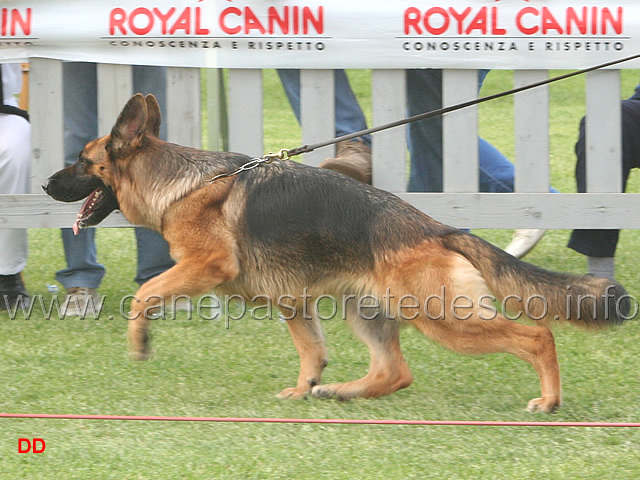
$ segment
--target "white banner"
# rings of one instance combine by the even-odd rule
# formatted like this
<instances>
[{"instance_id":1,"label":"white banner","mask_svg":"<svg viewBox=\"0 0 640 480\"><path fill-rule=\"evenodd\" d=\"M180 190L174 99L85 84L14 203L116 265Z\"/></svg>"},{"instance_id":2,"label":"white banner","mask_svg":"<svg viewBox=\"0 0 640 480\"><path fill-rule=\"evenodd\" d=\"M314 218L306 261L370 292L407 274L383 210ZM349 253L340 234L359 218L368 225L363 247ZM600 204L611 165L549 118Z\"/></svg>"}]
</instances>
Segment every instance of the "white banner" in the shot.
<instances>
[{"instance_id":1,"label":"white banner","mask_svg":"<svg viewBox=\"0 0 640 480\"><path fill-rule=\"evenodd\" d=\"M580 68L640 53L640 2L636 0L487 0L326 0L318 2L299 0L85 0L3 0L0 4L0 61L24 60L30 57L127 64L238 68L419 68L423 67L517 69ZM619 66L623 68L640 68L640 63L634 61Z\"/></svg>"}]
</instances>

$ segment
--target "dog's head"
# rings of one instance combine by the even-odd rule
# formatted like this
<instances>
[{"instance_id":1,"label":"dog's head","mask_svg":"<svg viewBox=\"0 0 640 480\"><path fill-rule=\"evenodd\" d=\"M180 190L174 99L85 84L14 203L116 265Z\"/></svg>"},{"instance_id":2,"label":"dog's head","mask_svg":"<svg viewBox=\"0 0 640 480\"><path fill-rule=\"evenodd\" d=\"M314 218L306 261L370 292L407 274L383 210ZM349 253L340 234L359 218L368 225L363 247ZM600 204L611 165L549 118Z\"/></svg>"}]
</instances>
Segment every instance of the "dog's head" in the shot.
<instances>
[{"instance_id":1,"label":"dog's head","mask_svg":"<svg viewBox=\"0 0 640 480\"><path fill-rule=\"evenodd\" d=\"M109 215L113 210L119 209L118 194L118 185L119 171L136 152L145 146L149 134L158 137L161 119L160 109L156 98L152 95L136 94L127 102L110 134L88 143L80 153L77 162L55 173L42 186L45 192L57 201L72 202L86 198L77 216L73 229L77 235L78 229L96 225Z\"/></svg>"}]
</instances>

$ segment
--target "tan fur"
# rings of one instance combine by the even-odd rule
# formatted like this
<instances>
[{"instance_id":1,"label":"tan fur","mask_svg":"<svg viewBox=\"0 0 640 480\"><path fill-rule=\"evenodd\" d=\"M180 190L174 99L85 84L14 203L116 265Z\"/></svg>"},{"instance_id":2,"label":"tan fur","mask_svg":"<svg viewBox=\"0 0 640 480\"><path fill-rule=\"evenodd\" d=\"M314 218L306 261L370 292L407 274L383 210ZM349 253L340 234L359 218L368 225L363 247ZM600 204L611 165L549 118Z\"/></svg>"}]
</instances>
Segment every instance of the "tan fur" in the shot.
<instances>
[{"instance_id":1,"label":"tan fur","mask_svg":"<svg viewBox=\"0 0 640 480\"><path fill-rule=\"evenodd\" d=\"M285 187L250 201L251 194L283 175L292 183L307 179L299 193L307 194L308 187L319 191L303 208L313 209L315 203L327 202L328 182L347 182L342 177L325 172L318 181L313 171L276 162L242 178L228 177L209 184L206 180L238 161L232 154L210 153L164 143L156 137L160 119L155 98L136 95L128 102L111 134L87 144L81 155L90 160L85 177L97 178L113 190L123 214L132 222L160 231L168 242L177 265L141 286L132 305L128 336L135 358L148 358L150 313L162 299L177 295L195 296L215 289L220 293L240 294L249 300L257 296L270 299L274 305L286 295L293 296L279 305L283 311L294 311L295 299L305 290L311 300L328 293L345 300L344 317L356 335L367 345L370 353L369 371L363 378L345 383L321 384L322 373L327 364L327 351L317 311L305 314L298 308L286 323L301 361L297 384L280 392L280 398L300 398L310 394L320 397L379 397L410 385L413 377L399 347L400 326L411 325L428 337L454 351L469 354L508 352L531 364L539 375L542 395L528 403L529 410L552 411L561 404L560 377L553 336L546 325L562 315L574 323L590 323L565 312L566 297L577 306L576 295L567 297L564 284L572 285L576 291L599 295L608 287L605 279L563 276L522 263L476 237L442 225L390 195L354 182L345 184L338 194L359 190L353 199L363 208L387 209L385 218L372 209L366 218L362 212L349 212L349 202L322 211L345 216L340 226L327 221L302 228L309 215L295 209L298 198L286 198ZM509 321L491 303L512 296L545 295L551 305L547 316L536 327ZM255 213L262 202L273 202L277 208L265 210L270 216L262 231L249 223L251 201ZM361 225L368 233L354 240L342 226L366 219ZM359 311L357 301L368 295L377 308L367 305ZM601 315L591 323L601 326L606 320ZM507 305L515 310L524 308L517 301ZM625 291L616 283L616 300ZM543 314L534 304L533 316ZM72 169L60 176L68 179ZM242 180L249 178L252 190ZM288 201L290 211L280 206ZM274 240L283 229L282 240ZM263 218L253 216L259 225ZM322 256L314 250L324 248Z\"/></svg>"}]
</instances>

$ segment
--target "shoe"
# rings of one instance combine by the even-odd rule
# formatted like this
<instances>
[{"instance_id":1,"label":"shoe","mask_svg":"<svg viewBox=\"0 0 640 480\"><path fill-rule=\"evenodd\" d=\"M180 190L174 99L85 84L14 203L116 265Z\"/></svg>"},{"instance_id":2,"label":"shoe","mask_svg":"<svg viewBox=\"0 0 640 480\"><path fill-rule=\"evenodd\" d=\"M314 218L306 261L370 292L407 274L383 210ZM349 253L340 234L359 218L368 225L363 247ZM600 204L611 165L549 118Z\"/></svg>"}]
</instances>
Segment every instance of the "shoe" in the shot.
<instances>
[{"instance_id":1,"label":"shoe","mask_svg":"<svg viewBox=\"0 0 640 480\"><path fill-rule=\"evenodd\" d=\"M31 300L25 287L21 273L9 275L0 275L0 310L9 310L14 309L21 304L24 308L28 308L30 306Z\"/></svg>"},{"instance_id":2,"label":"shoe","mask_svg":"<svg viewBox=\"0 0 640 480\"><path fill-rule=\"evenodd\" d=\"M71 287L66 290L66 296L61 308L62 316L67 317L78 316L82 317L87 314L93 314L95 309L96 311L99 306L100 298L96 289L85 287ZM88 305L89 300L93 302L93 306Z\"/></svg>"},{"instance_id":3,"label":"shoe","mask_svg":"<svg viewBox=\"0 0 640 480\"><path fill-rule=\"evenodd\" d=\"M372 170L371 149L362 140L346 140L348 141L339 142L336 147L336 157L324 160L318 167L333 170L370 185L372 181Z\"/></svg>"},{"instance_id":4,"label":"shoe","mask_svg":"<svg viewBox=\"0 0 640 480\"><path fill-rule=\"evenodd\" d=\"M504 250L518 259L523 257L532 250L545 234L546 230L542 229L519 229L514 231L514 234L511 241Z\"/></svg>"}]
</instances>

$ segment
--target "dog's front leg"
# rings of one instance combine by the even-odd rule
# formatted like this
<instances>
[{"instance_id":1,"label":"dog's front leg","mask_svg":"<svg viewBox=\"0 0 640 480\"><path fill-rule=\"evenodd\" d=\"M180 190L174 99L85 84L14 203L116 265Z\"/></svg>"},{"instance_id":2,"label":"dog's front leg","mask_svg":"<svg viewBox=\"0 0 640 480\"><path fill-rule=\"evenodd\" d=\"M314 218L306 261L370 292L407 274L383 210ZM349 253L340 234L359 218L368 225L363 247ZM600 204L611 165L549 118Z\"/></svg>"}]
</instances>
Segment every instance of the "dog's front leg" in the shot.
<instances>
[{"instance_id":1,"label":"dog's front leg","mask_svg":"<svg viewBox=\"0 0 640 480\"><path fill-rule=\"evenodd\" d=\"M165 299L170 299L172 295L178 296L195 296L210 291L223 282L232 277L221 269L215 268L204 259L192 259L188 261L183 261L142 285L132 300L128 328L128 337L133 359L144 360L150 356L150 321L158 311Z\"/></svg>"}]
</instances>

